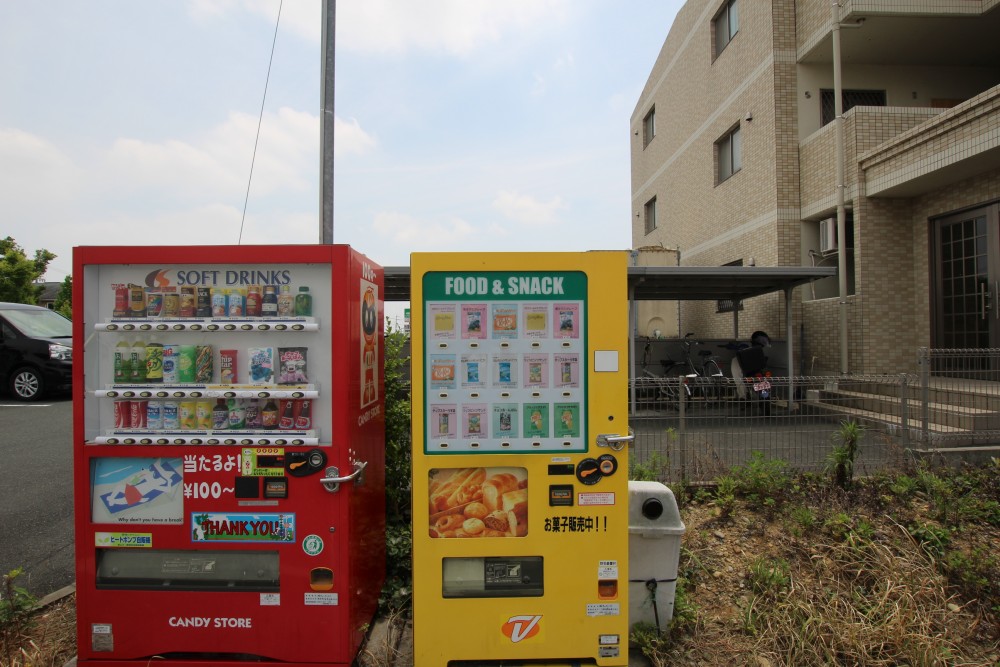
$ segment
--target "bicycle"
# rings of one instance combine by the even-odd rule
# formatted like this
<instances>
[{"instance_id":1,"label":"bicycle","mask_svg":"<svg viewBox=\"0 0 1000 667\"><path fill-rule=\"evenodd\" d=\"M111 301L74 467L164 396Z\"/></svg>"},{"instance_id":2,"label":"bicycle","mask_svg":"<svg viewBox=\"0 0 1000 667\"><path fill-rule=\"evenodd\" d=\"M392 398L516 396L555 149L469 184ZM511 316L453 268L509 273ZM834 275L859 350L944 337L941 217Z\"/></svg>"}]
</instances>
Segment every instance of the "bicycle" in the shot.
<instances>
[{"instance_id":1,"label":"bicycle","mask_svg":"<svg viewBox=\"0 0 1000 667\"><path fill-rule=\"evenodd\" d=\"M656 407L661 403L676 410L679 397L677 375L672 376L668 380L667 372L677 364L673 359L664 359L659 362L663 368L663 374L659 375L649 369L652 351L652 344L648 340L644 347L640 371L640 375L635 378L638 402L642 405Z\"/></svg>"},{"instance_id":2,"label":"bicycle","mask_svg":"<svg viewBox=\"0 0 1000 667\"><path fill-rule=\"evenodd\" d=\"M696 347L703 344L699 341L692 339L693 333L688 332L681 343L684 350L684 361L679 364L669 359L671 365L665 369L667 377L677 377L682 376L686 378L685 383L686 393L689 400L697 393L706 403L721 400L721 386L723 382L724 374L719 363L719 357L708 350L698 350L697 355L700 360L700 364L696 365L691 351Z\"/></svg>"}]
</instances>

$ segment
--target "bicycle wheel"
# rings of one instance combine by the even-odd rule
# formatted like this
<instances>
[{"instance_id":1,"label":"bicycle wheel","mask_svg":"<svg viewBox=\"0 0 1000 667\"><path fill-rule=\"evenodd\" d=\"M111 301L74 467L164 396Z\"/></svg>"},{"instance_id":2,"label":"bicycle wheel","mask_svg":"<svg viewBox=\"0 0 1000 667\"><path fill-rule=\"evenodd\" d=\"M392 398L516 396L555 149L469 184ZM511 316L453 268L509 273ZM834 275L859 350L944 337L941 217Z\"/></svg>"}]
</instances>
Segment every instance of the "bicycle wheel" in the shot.
<instances>
[{"instance_id":1,"label":"bicycle wheel","mask_svg":"<svg viewBox=\"0 0 1000 667\"><path fill-rule=\"evenodd\" d=\"M705 363L703 369L702 380L705 384L706 399L713 402L718 402L722 400L723 396L724 375L722 370L718 363L715 359L708 359Z\"/></svg>"}]
</instances>

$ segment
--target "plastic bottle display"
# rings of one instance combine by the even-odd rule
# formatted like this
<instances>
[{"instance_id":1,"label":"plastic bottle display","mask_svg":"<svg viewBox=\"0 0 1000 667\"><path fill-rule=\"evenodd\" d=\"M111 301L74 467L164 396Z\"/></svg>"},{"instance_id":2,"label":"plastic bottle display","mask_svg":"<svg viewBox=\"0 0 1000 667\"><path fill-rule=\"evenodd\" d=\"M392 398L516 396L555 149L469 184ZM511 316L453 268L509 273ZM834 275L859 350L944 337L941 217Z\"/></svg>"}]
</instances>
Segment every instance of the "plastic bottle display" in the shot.
<instances>
[{"instance_id":1,"label":"plastic bottle display","mask_svg":"<svg viewBox=\"0 0 1000 667\"><path fill-rule=\"evenodd\" d=\"M136 342L131 346L130 357L130 369L129 382L134 383L145 383L145 344L141 342Z\"/></svg>"},{"instance_id":2,"label":"plastic bottle display","mask_svg":"<svg viewBox=\"0 0 1000 667\"><path fill-rule=\"evenodd\" d=\"M282 430L291 430L294 426L294 400L284 400L281 414L278 425L278 428Z\"/></svg>"},{"instance_id":3,"label":"plastic bottle display","mask_svg":"<svg viewBox=\"0 0 1000 667\"><path fill-rule=\"evenodd\" d=\"M294 315L294 297L291 293L289 285L282 285L281 288L280 293L277 298L277 313L279 317L290 317Z\"/></svg>"},{"instance_id":4,"label":"plastic bottle display","mask_svg":"<svg viewBox=\"0 0 1000 667\"><path fill-rule=\"evenodd\" d=\"M294 308L294 312L295 316L312 316L312 297L307 286L301 286L298 293L295 297Z\"/></svg>"},{"instance_id":5,"label":"plastic bottle display","mask_svg":"<svg viewBox=\"0 0 1000 667\"><path fill-rule=\"evenodd\" d=\"M225 398L218 398L212 412L212 426L213 430L224 430L228 428L229 418L229 410Z\"/></svg>"},{"instance_id":6,"label":"plastic bottle display","mask_svg":"<svg viewBox=\"0 0 1000 667\"><path fill-rule=\"evenodd\" d=\"M265 317L275 317L278 313L278 298L274 286L270 285L264 286L261 308L261 314Z\"/></svg>"},{"instance_id":7,"label":"plastic bottle display","mask_svg":"<svg viewBox=\"0 0 1000 667\"><path fill-rule=\"evenodd\" d=\"M245 416L246 418L246 428L251 429L258 429L262 428L262 422L261 407L257 398L251 398L246 408Z\"/></svg>"},{"instance_id":8,"label":"plastic bottle display","mask_svg":"<svg viewBox=\"0 0 1000 667\"><path fill-rule=\"evenodd\" d=\"M299 404L300 405L298 413L295 417L294 424L294 428L300 430L307 430L311 428L311 406L312 400L308 399L302 399Z\"/></svg>"},{"instance_id":9,"label":"plastic bottle display","mask_svg":"<svg viewBox=\"0 0 1000 667\"><path fill-rule=\"evenodd\" d=\"M274 399L268 399L268 400L261 412L262 427L265 429L272 429L277 428L278 422L278 407Z\"/></svg>"},{"instance_id":10,"label":"plastic bottle display","mask_svg":"<svg viewBox=\"0 0 1000 667\"><path fill-rule=\"evenodd\" d=\"M229 400L228 404L229 414L229 429L244 429L246 426L246 411L241 402L234 398Z\"/></svg>"},{"instance_id":11,"label":"plastic bottle display","mask_svg":"<svg viewBox=\"0 0 1000 667\"><path fill-rule=\"evenodd\" d=\"M262 313L262 294L260 285L251 285L247 292L245 308L245 314L250 317L259 317Z\"/></svg>"},{"instance_id":12,"label":"plastic bottle display","mask_svg":"<svg viewBox=\"0 0 1000 667\"><path fill-rule=\"evenodd\" d=\"M131 373L131 349L127 341L121 339L115 346L113 359L114 363L113 377L113 381L118 384L122 384L129 381Z\"/></svg>"}]
</instances>

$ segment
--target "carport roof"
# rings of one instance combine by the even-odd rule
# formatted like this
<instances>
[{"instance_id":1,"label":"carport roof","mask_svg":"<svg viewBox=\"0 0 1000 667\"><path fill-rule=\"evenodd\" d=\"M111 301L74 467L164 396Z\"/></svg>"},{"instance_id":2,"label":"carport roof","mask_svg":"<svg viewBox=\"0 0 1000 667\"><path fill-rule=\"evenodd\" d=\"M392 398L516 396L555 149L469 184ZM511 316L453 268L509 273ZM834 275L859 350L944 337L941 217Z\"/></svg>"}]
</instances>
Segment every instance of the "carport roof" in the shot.
<instances>
[{"instance_id":1,"label":"carport roof","mask_svg":"<svg viewBox=\"0 0 1000 667\"><path fill-rule=\"evenodd\" d=\"M695 300L746 299L803 285L816 280L836 275L836 267L739 267L735 266L713 267L684 266L680 267L651 267L633 266L628 268L628 285L636 300ZM385 267L385 301L410 301L410 268L406 266Z\"/></svg>"}]
</instances>

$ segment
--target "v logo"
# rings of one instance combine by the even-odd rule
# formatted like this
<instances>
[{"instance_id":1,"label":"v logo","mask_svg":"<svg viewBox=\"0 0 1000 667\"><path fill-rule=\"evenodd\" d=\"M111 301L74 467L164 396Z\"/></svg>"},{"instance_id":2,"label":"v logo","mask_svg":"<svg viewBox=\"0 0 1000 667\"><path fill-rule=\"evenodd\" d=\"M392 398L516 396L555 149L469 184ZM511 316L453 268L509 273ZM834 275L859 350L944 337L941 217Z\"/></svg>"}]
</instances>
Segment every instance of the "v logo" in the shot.
<instances>
[{"instance_id":1,"label":"v logo","mask_svg":"<svg viewBox=\"0 0 1000 667\"><path fill-rule=\"evenodd\" d=\"M542 617L541 615L520 615L510 617L508 621L502 626L502 630L505 636L509 637L513 643L517 643L523 640L537 635L541 629L539 624Z\"/></svg>"}]
</instances>

